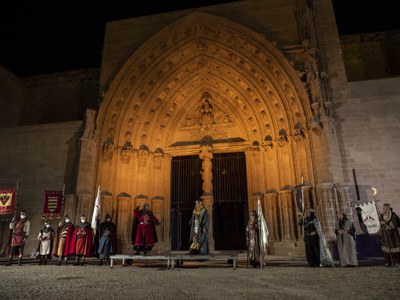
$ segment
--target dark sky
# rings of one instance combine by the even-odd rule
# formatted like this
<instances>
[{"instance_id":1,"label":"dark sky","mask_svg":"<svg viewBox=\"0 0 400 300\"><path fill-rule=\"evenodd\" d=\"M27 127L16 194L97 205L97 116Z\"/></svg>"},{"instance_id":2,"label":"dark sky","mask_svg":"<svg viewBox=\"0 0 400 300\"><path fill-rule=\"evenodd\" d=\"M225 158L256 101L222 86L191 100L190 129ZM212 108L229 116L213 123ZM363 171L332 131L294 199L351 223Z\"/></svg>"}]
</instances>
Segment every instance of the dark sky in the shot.
<instances>
[{"instance_id":1,"label":"dark sky","mask_svg":"<svg viewBox=\"0 0 400 300\"><path fill-rule=\"evenodd\" d=\"M43 0L37 1L1 1L0 8L0 64L19 76L27 76L85 68L99 67L105 26L106 22L114 20L129 18L156 13L235 1L223 0L137 0L113 1L109 2L86 0L77 1L71 0L47 1ZM351 34L400 29L400 15L395 7L397 1L389 0L374 1L350 0L333 0L340 34Z\"/></svg>"}]
</instances>

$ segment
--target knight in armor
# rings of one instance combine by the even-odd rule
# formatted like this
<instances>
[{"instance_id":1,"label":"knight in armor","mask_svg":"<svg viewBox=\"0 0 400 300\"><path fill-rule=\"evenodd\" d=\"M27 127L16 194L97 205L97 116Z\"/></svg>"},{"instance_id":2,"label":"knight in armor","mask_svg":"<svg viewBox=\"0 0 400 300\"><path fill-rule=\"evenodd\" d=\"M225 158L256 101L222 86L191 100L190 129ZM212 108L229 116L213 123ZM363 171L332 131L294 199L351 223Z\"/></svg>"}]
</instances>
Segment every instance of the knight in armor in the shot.
<instances>
[{"instance_id":1,"label":"knight in armor","mask_svg":"<svg viewBox=\"0 0 400 300\"><path fill-rule=\"evenodd\" d=\"M11 238L11 247L9 255L9 262L5 265L10 266L12 265L13 257L14 255L18 255L19 259L18 264L20 266L22 265L22 261L25 244L27 239L29 235L30 227L30 222L27 218L26 211L21 211L19 217L14 217L11 222L9 226L12 235Z\"/></svg>"},{"instance_id":2,"label":"knight in armor","mask_svg":"<svg viewBox=\"0 0 400 300\"><path fill-rule=\"evenodd\" d=\"M60 222L60 223L57 230L57 234L55 248L54 248L56 252L54 254L57 258L58 256L58 261L57 265L61 265L64 259L66 266L68 262L68 256L70 256L70 247L75 227L70 218L67 214L64 217L64 221Z\"/></svg>"},{"instance_id":3,"label":"knight in armor","mask_svg":"<svg viewBox=\"0 0 400 300\"><path fill-rule=\"evenodd\" d=\"M199 199L195 203L195 207L193 211L191 220L189 222L190 228L190 244L189 255L195 255L199 254L202 255L207 255L209 252L208 240L209 228L209 215L207 209L203 205L203 201Z\"/></svg>"},{"instance_id":4,"label":"knight in armor","mask_svg":"<svg viewBox=\"0 0 400 300\"><path fill-rule=\"evenodd\" d=\"M74 264L75 266L80 265L84 265L85 258L91 256L92 254L93 229L91 228L91 224L87 222L87 219L85 215L81 215L80 222L76 225L72 236L70 248L70 254L76 255L76 260Z\"/></svg>"}]
</instances>

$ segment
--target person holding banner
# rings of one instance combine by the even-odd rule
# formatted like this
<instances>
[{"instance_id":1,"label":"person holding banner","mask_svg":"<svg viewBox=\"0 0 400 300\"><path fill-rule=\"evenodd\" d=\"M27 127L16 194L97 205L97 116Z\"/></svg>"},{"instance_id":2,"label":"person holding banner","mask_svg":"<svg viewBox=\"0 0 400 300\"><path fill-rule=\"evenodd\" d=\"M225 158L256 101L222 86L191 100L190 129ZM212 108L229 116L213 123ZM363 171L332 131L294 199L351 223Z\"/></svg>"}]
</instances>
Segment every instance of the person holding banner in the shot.
<instances>
[{"instance_id":1,"label":"person holding banner","mask_svg":"<svg viewBox=\"0 0 400 300\"><path fill-rule=\"evenodd\" d=\"M337 245L340 261L340 267L353 267L358 266L358 262L357 257L355 241L355 228L353 223L349 220L344 212L340 211L338 214L338 219L336 223L336 227L335 232L337 236Z\"/></svg>"},{"instance_id":2,"label":"person holding banner","mask_svg":"<svg viewBox=\"0 0 400 300\"><path fill-rule=\"evenodd\" d=\"M380 217L380 221L382 229L382 234L381 243L385 261L387 267L394 266L400 266L400 239L398 230L396 229L400 227L400 221L398 216L393 211L389 203L385 203L383 206L383 212Z\"/></svg>"},{"instance_id":3,"label":"person holding banner","mask_svg":"<svg viewBox=\"0 0 400 300\"><path fill-rule=\"evenodd\" d=\"M334 267L334 263L330 252L327 246L327 243L322 230L322 226L316 216L315 209L308 209L306 218L300 218L299 225L304 225L304 236L306 255L307 260L310 267Z\"/></svg>"},{"instance_id":4,"label":"person holding banner","mask_svg":"<svg viewBox=\"0 0 400 300\"><path fill-rule=\"evenodd\" d=\"M12 265L13 258L14 254L19 256L19 260L18 265L21 266L22 264L23 253L26 241L29 235L30 229L30 222L27 218L26 212L21 210L19 218L14 217L11 222L9 227L12 233L11 243L11 247L9 255L9 262L5 265L10 266Z\"/></svg>"},{"instance_id":5,"label":"person holding banner","mask_svg":"<svg viewBox=\"0 0 400 300\"><path fill-rule=\"evenodd\" d=\"M246 238L247 252L248 260L249 264L255 268L256 268L260 266L260 247L259 238L258 217L257 212L253 210L254 211L251 211L249 215L249 219L248 223L246 227Z\"/></svg>"}]
</instances>

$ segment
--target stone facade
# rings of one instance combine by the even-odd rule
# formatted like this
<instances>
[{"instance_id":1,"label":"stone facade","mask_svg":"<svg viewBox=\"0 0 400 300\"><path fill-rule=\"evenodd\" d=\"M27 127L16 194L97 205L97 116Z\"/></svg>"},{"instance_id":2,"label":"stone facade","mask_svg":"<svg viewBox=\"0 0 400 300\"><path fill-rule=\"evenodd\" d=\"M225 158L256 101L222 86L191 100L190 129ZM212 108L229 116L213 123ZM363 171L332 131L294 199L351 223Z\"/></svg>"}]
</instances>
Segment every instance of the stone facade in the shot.
<instances>
[{"instance_id":1,"label":"stone facade","mask_svg":"<svg viewBox=\"0 0 400 300\"><path fill-rule=\"evenodd\" d=\"M66 134L77 147L68 154L76 158L64 172L77 171L65 204L65 212L77 216L82 213L91 216L97 186L101 185L102 195L101 220L106 212L111 213L118 228L118 248L120 252L131 252L130 233L134 208L147 202L161 222L157 229L159 240L157 251L170 250L171 214L171 162L176 157L194 155L201 159L202 198L213 220L214 190L219 187L213 186L213 160L215 155L232 152L244 152L246 164L247 208L253 210L261 200L271 235L270 253L303 256L302 233L297 225L298 217L293 188L301 182L305 184L304 190L305 208L316 208L329 242L335 242L334 227L336 210L342 209L352 215L352 207L357 202L352 170L356 171L363 201L375 199L368 192L372 186L377 186L383 201L392 202L395 209L400 209L399 201L390 201L398 196L399 162L394 150L399 143L398 129L399 97L398 82L395 78L369 82L348 83L332 6L328 1L290 1L281 6L281 1L247 0L220 5L112 22L107 25L99 81L100 108L87 110L79 136L77 127ZM40 88L42 79L30 80L30 87L36 87L31 97L43 107L42 95L47 93L49 100L56 97ZM67 110L69 117L77 115L77 99L66 92L65 97L73 99L75 110ZM31 119L26 109L22 114L27 122L40 122L35 112ZM32 158L37 152L17 152ZM58 165L70 160L63 156L57 160ZM210 249L216 251L212 235L210 235ZM42 182L53 182L44 176ZM38 206L42 206L42 199L37 199ZM374 149L370 142L379 143ZM57 82L58 75L49 81Z\"/></svg>"},{"instance_id":2,"label":"stone facade","mask_svg":"<svg viewBox=\"0 0 400 300\"><path fill-rule=\"evenodd\" d=\"M31 223L31 235L26 250L28 254L37 246L37 235L43 224L42 216L44 199L46 190L62 190L64 185L66 194L75 194L77 158L77 142L80 135L81 121L59 123L0 129L0 140L4 143L0 152L0 167L2 171L0 175L0 183L2 187L17 187L17 211L26 210ZM1 240L2 246L6 243L9 223L12 216L4 217L0 219ZM57 227L59 220L55 219L51 222L53 227ZM65 213L72 213L66 210Z\"/></svg>"}]
</instances>

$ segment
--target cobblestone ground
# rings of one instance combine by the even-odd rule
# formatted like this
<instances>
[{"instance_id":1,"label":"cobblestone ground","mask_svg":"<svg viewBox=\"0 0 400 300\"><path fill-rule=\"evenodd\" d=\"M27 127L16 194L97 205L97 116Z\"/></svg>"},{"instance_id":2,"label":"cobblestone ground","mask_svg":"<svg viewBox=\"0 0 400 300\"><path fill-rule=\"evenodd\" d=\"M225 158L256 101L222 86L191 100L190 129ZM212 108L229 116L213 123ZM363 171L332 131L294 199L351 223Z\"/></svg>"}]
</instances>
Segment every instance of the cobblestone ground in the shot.
<instances>
[{"instance_id":1,"label":"cobblestone ground","mask_svg":"<svg viewBox=\"0 0 400 300\"><path fill-rule=\"evenodd\" d=\"M54 261L44 267L31 263L20 265L5 266L4 259L0 264L0 299L156 299L307 299L399 299L400 268L387 268L381 265L362 264L355 268L309 268L302 262L272 262L262 269L248 268L245 263L240 261L236 270L226 264L198 262L192 262L171 270L166 269L166 263L154 263L137 262L132 266L123 267L117 264L112 268L105 266L98 266L94 260L83 266L56 266Z\"/></svg>"}]
</instances>

